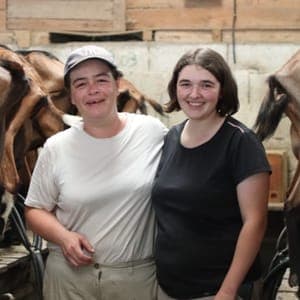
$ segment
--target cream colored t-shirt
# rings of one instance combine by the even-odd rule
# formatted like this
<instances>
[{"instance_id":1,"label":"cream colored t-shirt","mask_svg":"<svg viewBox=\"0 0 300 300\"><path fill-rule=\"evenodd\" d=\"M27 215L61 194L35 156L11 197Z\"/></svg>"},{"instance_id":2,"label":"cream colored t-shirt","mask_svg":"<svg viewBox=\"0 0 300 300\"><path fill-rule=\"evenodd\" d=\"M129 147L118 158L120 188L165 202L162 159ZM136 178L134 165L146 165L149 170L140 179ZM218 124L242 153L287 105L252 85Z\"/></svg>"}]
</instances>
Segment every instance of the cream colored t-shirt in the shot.
<instances>
[{"instance_id":1,"label":"cream colored t-shirt","mask_svg":"<svg viewBox=\"0 0 300 300\"><path fill-rule=\"evenodd\" d=\"M160 157L163 139L167 129L160 121L150 116L126 113L127 121L125 128L115 136L111 138L98 139L87 134L82 128L81 122L72 127L49 138L45 144L39 156L32 178L25 204L31 207L43 208L54 212L58 220L68 229L82 234L88 239L95 249L95 260L104 264L114 264L151 257L153 253L153 246L155 230L154 214L150 202L150 192ZM56 244L48 243L49 250L61 251Z\"/></svg>"}]
</instances>

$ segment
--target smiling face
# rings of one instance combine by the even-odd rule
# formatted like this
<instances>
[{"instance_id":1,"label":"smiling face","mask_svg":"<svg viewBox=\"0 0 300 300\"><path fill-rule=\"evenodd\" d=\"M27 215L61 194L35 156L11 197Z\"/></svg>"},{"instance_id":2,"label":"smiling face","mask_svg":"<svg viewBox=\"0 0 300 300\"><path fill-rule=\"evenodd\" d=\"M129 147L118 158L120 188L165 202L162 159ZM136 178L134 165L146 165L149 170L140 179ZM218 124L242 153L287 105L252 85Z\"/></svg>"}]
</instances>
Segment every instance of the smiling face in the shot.
<instances>
[{"instance_id":1,"label":"smiling face","mask_svg":"<svg viewBox=\"0 0 300 300\"><path fill-rule=\"evenodd\" d=\"M213 117L217 114L216 107L219 99L220 91L220 84L214 75L207 70L199 66L195 65L187 65L180 71L177 82L176 89L177 97L180 107L190 120L201 120L206 119Z\"/></svg>"},{"instance_id":2,"label":"smiling face","mask_svg":"<svg viewBox=\"0 0 300 300\"><path fill-rule=\"evenodd\" d=\"M118 81L113 78L111 70L107 64L97 59L91 59L81 63L72 70L70 74L70 85L71 101L77 108L79 112L85 121L97 122L115 116L117 113L117 107L116 103L118 94Z\"/></svg>"}]
</instances>

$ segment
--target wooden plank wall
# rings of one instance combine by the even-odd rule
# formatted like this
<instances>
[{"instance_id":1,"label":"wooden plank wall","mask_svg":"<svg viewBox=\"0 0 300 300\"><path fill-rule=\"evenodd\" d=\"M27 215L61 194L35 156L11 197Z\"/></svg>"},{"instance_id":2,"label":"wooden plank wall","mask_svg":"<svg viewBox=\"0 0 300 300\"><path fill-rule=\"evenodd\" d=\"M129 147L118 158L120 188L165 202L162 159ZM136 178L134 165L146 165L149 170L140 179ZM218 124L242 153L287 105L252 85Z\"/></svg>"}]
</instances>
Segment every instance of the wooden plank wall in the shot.
<instances>
[{"instance_id":1,"label":"wooden plank wall","mask_svg":"<svg viewBox=\"0 0 300 300\"><path fill-rule=\"evenodd\" d=\"M127 10L126 12L127 22L126 26L128 30L134 30L139 29L155 31L155 40L170 40L187 41L196 40L211 42L227 42L231 40L234 10L234 0L146 0L127 0ZM287 0L283 1L273 0L236 0L236 39L240 42L300 42L300 15L299 0Z\"/></svg>"},{"instance_id":2,"label":"wooden plank wall","mask_svg":"<svg viewBox=\"0 0 300 300\"><path fill-rule=\"evenodd\" d=\"M0 0L0 31L5 31L6 29L6 0Z\"/></svg>"},{"instance_id":3,"label":"wooden plank wall","mask_svg":"<svg viewBox=\"0 0 300 300\"><path fill-rule=\"evenodd\" d=\"M124 1L120 0L94 0L96 1L88 0L79 1L55 0L42 1L38 0L26 0L26 5L20 6L20 0L8 0L7 15L7 29L16 30L36 30L36 29L48 31L87 31L92 32L99 31L103 32L112 31L125 31L125 16Z\"/></svg>"},{"instance_id":4,"label":"wooden plank wall","mask_svg":"<svg viewBox=\"0 0 300 300\"><path fill-rule=\"evenodd\" d=\"M126 31L125 14L125 0L42 0L28 0L24 1L16 0L0 0L0 43L7 43L4 40L7 34L10 34L11 40L7 42L10 43L17 42L20 47L27 47L34 43L39 43L43 44L48 42L48 32L106 32L113 32Z\"/></svg>"},{"instance_id":5,"label":"wooden plank wall","mask_svg":"<svg viewBox=\"0 0 300 300\"><path fill-rule=\"evenodd\" d=\"M35 43L40 44L48 43L48 32L95 34L93 35L123 34L140 31L144 40L167 41L232 42L233 19L235 14L235 35L237 43L252 42L300 42L300 23L299 0L287 0L283 1L275 0L100 0L27 0L22 2L18 0L0 0L0 43L7 43L6 39L10 37L10 42L16 42L21 46L25 47Z\"/></svg>"},{"instance_id":6,"label":"wooden plank wall","mask_svg":"<svg viewBox=\"0 0 300 300\"><path fill-rule=\"evenodd\" d=\"M149 29L195 29L210 30L215 28L220 29L232 29L233 6L234 0L208 0L196 1L178 0L174 1L170 0L160 1L127 0L127 29L134 29L142 28ZM300 29L300 13L299 0L287 0L283 1L273 0L236 0L237 29ZM147 6L144 5L147 1Z\"/></svg>"}]
</instances>

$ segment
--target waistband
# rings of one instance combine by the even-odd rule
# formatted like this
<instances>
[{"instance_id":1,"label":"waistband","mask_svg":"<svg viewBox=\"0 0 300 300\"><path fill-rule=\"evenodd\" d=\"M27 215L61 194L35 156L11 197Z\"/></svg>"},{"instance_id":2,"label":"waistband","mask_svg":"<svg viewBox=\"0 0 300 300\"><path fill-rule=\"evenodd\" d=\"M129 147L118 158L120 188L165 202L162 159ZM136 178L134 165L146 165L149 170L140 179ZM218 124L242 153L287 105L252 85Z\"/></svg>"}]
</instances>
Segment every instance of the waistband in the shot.
<instances>
[{"instance_id":1,"label":"waistband","mask_svg":"<svg viewBox=\"0 0 300 300\"><path fill-rule=\"evenodd\" d=\"M152 257L148 257L148 258L137 260L130 261L126 262L121 262L114 264L109 264L109 265L96 262L95 261L94 266L97 266L103 268L126 268L131 267L142 266L143 265L154 264L154 258Z\"/></svg>"}]
</instances>

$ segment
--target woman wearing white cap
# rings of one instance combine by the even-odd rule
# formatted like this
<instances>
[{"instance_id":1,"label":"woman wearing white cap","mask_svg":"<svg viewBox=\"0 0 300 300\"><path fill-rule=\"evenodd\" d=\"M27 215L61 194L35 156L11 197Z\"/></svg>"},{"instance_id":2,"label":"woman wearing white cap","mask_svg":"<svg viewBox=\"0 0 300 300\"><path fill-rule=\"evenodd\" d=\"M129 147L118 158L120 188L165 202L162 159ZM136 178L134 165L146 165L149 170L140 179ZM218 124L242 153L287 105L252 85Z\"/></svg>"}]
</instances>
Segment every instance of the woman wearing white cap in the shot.
<instances>
[{"instance_id":1,"label":"woman wearing white cap","mask_svg":"<svg viewBox=\"0 0 300 300\"><path fill-rule=\"evenodd\" d=\"M166 128L161 122L150 116L117 112L118 81L121 76L110 52L103 48L94 46L84 46L72 52L66 61L64 78L66 86L70 93L70 99L82 116L82 120L70 128L49 138L42 150L35 168L26 200L26 219L31 229L48 241L49 254L46 265L44 279L44 300L66 299L148 300L156 298L155 266L153 262L154 216L150 202L150 192L160 155Z\"/></svg>"}]
</instances>

